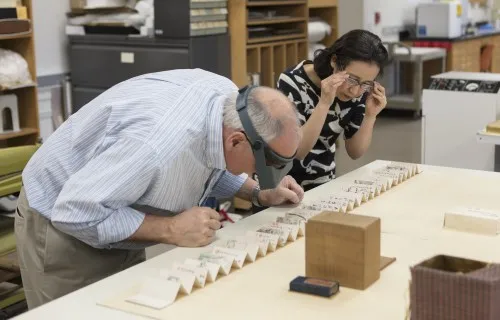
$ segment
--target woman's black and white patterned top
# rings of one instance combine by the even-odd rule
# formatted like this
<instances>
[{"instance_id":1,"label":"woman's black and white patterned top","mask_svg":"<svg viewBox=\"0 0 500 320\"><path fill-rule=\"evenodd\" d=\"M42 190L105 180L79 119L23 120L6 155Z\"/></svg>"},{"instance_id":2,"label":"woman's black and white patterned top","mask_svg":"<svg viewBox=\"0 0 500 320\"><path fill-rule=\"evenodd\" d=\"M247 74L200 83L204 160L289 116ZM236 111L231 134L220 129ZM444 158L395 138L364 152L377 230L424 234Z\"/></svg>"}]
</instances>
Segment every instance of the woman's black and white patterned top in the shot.
<instances>
[{"instance_id":1,"label":"woman's black and white patterned top","mask_svg":"<svg viewBox=\"0 0 500 320\"><path fill-rule=\"evenodd\" d=\"M293 167L289 174L294 177L297 181L306 191L334 179L336 166L335 161L335 142L342 132L344 132L344 138L349 139L357 132L364 118L366 94L362 96L347 102L340 101L336 98L328 113L326 120L316 143L304 160L294 160ZM299 114L300 121L302 126L308 120L319 101L321 90L309 78L304 69L304 65L312 63L312 61L303 61L293 68L282 73L278 81L278 89L282 92L292 101L296 104Z\"/></svg>"}]
</instances>

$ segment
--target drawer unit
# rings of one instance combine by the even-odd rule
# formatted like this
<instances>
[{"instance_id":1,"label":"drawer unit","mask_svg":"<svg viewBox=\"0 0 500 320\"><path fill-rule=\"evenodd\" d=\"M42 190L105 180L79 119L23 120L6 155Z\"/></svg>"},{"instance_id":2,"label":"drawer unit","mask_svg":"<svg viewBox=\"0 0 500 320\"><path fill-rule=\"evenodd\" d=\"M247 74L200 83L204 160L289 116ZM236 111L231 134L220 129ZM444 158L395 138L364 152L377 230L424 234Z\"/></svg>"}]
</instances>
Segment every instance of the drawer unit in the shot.
<instances>
[{"instance_id":1,"label":"drawer unit","mask_svg":"<svg viewBox=\"0 0 500 320\"><path fill-rule=\"evenodd\" d=\"M231 75L229 38L227 34L176 39L142 38L111 35L97 35L69 36L70 49L70 61L73 102L72 111L76 111L101 93L120 82L144 74L169 70L199 68L227 77Z\"/></svg>"},{"instance_id":2,"label":"drawer unit","mask_svg":"<svg viewBox=\"0 0 500 320\"><path fill-rule=\"evenodd\" d=\"M104 89L85 88L79 87L73 87L72 94L72 102L73 106L72 111L73 113L77 111L86 104L88 103L105 91Z\"/></svg>"},{"instance_id":3,"label":"drawer unit","mask_svg":"<svg viewBox=\"0 0 500 320\"><path fill-rule=\"evenodd\" d=\"M81 86L89 86L103 88L108 88L118 83L142 74L163 70L182 68L189 68L189 48L148 47L142 47L135 45L105 45L83 44L76 44L70 48L70 63L72 67L72 82Z\"/></svg>"}]
</instances>

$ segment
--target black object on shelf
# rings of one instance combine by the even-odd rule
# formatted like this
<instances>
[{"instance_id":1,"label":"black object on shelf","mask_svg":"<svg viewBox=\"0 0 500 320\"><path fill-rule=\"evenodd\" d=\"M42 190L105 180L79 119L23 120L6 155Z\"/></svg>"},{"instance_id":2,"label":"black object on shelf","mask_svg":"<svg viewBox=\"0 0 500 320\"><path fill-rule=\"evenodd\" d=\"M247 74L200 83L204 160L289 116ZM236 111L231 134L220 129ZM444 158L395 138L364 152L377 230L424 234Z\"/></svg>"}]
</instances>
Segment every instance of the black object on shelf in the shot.
<instances>
[{"instance_id":1,"label":"black object on shelf","mask_svg":"<svg viewBox=\"0 0 500 320\"><path fill-rule=\"evenodd\" d=\"M155 23L154 21L155 36L163 38L183 38L219 34L223 34L228 32L228 20L227 0L200 1L186 0L155 0Z\"/></svg>"},{"instance_id":2,"label":"black object on shelf","mask_svg":"<svg viewBox=\"0 0 500 320\"><path fill-rule=\"evenodd\" d=\"M85 34L100 34L104 35L106 34L111 35L109 34L116 35L131 35L140 34L139 30L138 29L133 27L115 26L84 26Z\"/></svg>"}]
</instances>

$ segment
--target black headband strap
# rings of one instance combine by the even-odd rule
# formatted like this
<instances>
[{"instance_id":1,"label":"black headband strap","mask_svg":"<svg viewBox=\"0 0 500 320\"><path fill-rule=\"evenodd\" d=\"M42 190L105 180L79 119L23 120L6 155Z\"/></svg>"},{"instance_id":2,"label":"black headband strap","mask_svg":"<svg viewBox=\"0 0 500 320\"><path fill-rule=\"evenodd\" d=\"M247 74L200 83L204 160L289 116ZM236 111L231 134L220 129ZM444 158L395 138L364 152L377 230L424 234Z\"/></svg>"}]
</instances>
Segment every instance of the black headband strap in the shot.
<instances>
[{"instance_id":1,"label":"black headband strap","mask_svg":"<svg viewBox=\"0 0 500 320\"><path fill-rule=\"evenodd\" d=\"M247 102L248 104L248 97L250 93L257 86L248 86L239 90L239 93L236 104L236 109L238 113L244 129L248 137L251 142L254 149L258 149L262 147L264 140L263 142L255 129L248 113Z\"/></svg>"}]
</instances>

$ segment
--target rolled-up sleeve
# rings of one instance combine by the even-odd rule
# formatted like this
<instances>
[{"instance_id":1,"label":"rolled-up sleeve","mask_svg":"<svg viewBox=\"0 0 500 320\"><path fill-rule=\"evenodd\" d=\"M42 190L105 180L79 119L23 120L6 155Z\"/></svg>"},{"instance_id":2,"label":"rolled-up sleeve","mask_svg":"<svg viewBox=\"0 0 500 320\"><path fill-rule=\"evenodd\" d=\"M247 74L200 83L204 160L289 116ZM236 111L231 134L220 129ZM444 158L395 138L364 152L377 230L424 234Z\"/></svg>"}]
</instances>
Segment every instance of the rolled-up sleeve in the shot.
<instances>
[{"instance_id":1,"label":"rolled-up sleeve","mask_svg":"<svg viewBox=\"0 0 500 320\"><path fill-rule=\"evenodd\" d=\"M212 190L210 196L218 199L227 198L233 197L241 188L247 179L248 175L244 173L240 175L234 175L227 171L224 171Z\"/></svg>"},{"instance_id":2,"label":"rolled-up sleeve","mask_svg":"<svg viewBox=\"0 0 500 320\"><path fill-rule=\"evenodd\" d=\"M141 198L157 178L159 170L157 153L149 146L143 142L132 139L120 139L93 159L88 162L86 166L71 176L62 189L53 209L51 220L54 227L96 248L108 248L117 247L112 245L130 237L140 226L144 220L145 214L129 207Z\"/></svg>"}]
</instances>

